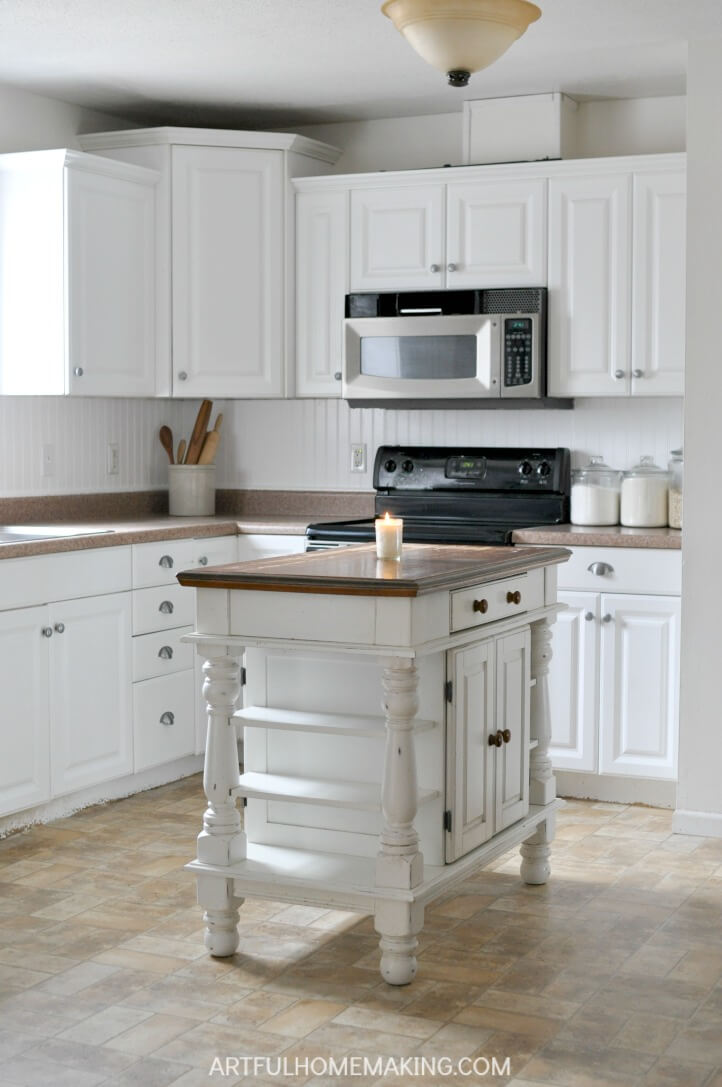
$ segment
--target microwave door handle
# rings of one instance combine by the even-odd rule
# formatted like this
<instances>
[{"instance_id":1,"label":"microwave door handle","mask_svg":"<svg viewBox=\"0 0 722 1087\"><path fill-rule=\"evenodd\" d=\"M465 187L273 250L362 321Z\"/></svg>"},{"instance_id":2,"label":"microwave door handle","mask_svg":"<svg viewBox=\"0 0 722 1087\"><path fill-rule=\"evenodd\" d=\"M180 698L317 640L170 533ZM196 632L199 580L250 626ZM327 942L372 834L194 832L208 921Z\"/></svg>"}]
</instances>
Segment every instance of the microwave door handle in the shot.
<instances>
[{"instance_id":1,"label":"microwave door handle","mask_svg":"<svg viewBox=\"0 0 722 1087\"><path fill-rule=\"evenodd\" d=\"M429 308L399 308L399 315L442 315L442 309L431 307Z\"/></svg>"}]
</instances>

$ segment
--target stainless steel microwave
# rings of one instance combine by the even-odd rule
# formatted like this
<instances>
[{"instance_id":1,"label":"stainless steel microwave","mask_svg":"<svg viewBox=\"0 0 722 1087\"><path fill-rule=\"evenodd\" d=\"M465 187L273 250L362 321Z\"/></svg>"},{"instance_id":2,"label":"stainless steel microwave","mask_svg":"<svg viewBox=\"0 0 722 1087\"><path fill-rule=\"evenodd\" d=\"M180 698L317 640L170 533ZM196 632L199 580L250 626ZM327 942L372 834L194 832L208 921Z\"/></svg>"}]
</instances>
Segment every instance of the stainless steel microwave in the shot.
<instances>
[{"instance_id":1,"label":"stainless steel microwave","mask_svg":"<svg viewBox=\"0 0 722 1087\"><path fill-rule=\"evenodd\" d=\"M470 290L347 295L341 395L357 406L394 401L415 401L428 406L439 400L531 400L544 398L546 390L546 288L519 288L511 289Z\"/></svg>"}]
</instances>

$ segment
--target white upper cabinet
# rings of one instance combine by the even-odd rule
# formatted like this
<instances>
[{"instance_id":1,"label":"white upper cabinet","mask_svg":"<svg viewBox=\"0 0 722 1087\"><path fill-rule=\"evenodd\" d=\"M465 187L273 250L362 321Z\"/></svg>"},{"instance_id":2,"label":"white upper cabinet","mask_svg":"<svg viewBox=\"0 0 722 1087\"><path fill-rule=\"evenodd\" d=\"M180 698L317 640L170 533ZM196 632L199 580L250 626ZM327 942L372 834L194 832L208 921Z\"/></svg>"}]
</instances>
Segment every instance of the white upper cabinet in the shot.
<instances>
[{"instance_id":1,"label":"white upper cabinet","mask_svg":"<svg viewBox=\"0 0 722 1087\"><path fill-rule=\"evenodd\" d=\"M549 183L549 393L554 396L682 396L685 346L685 233L686 193L684 155L647 156L655 164L653 169L642 159L590 163L586 172L576 163L561 164Z\"/></svg>"},{"instance_id":2,"label":"white upper cabinet","mask_svg":"<svg viewBox=\"0 0 722 1087\"><path fill-rule=\"evenodd\" d=\"M283 396L283 302L283 156L281 151L239 148L172 147L172 223L173 391L178 395L197 397Z\"/></svg>"},{"instance_id":3,"label":"white upper cabinet","mask_svg":"<svg viewBox=\"0 0 722 1087\"><path fill-rule=\"evenodd\" d=\"M590 174L555 178L550 181L549 218L549 266L548 385L551 396L622 396L628 394L631 319L630 288L631 254L631 177L626 174Z\"/></svg>"},{"instance_id":4,"label":"white upper cabinet","mask_svg":"<svg viewBox=\"0 0 722 1087\"><path fill-rule=\"evenodd\" d=\"M632 310L633 316L632 359L632 392L641 396L682 395L684 391L686 251L686 171L679 169L634 174L634 204Z\"/></svg>"},{"instance_id":5,"label":"white upper cabinet","mask_svg":"<svg viewBox=\"0 0 722 1087\"><path fill-rule=\"evenodd\" d=\"M156 279L155 254L156 172L71 151L59 150L0 155L0 229L4 263L13 273L4 278L0 287L0 394L28 395L150 396L155 393Z\"/></svg>"},{"instance_id":6,"label":"white upper cabinet","mask_svg":"<svg viewBox=\"0 0 722 1087\"><path fill-rule=\"evenodd\" d=\"M476 182L450 184L447 189L447 242L446 247L447 269L446 286L464 288L526 286L537 287L545 284L547 275L546 180L538 178L529 180Z\"/></svg>"},{"instance_id":7,"label":"white upper cabinet","mask_svg":"<svg viewBox=\"0 0 722 1087\"><path fill-rule=\"evenodd\" d=\"M546 284L546 181L542 178L503 179L399 186L398 182L377 188L351 188L351 263L350 282L352 291L377 290L540 286Z\"/></svg>"},{"instance_id":8,"label":"white upper cabinet","mask_svg":"<svg viewBox=\"0 0 722 1087\"><path fill-rule=\"evenodd\" d=\"M413 184L406 187L385 187L377 189L351 189L350 287L352 291L408 289L432 289L444 286L444 255L443 238L444 188L440 185Z\"/></svg>"},{"instance_id":9,"label":"white upper cabinet","mask_svg":"<svg viewBox=\"0 0 722 1087\"><path fill-rule=\"evenodd\" d=\"M298 191L296 199L296 391L299 396L340 396L343 347L344 300L348 283L348 194L344 191Z\"/></svg>"}]
</instances>

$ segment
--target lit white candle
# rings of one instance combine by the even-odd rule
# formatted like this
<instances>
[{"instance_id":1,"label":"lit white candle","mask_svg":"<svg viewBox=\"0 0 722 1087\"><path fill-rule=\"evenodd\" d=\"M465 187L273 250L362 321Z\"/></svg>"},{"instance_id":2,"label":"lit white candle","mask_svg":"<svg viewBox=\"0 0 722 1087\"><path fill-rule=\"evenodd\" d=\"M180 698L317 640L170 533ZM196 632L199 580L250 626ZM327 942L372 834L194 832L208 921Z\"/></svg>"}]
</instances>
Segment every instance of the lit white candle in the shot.
<instances>
[{"instance_id":1,"label":"lit white candle","mask_svg":"<svg viewBox=\"0 0 722 1087\"><path fill-rule=\"evenodd\" d=\"M403 522L401 518L392 518L387 511L383 518L375 519L376 547L378 559L388 559L399 560L401 556L402 542Z\"/></svg>"}]
</instances>

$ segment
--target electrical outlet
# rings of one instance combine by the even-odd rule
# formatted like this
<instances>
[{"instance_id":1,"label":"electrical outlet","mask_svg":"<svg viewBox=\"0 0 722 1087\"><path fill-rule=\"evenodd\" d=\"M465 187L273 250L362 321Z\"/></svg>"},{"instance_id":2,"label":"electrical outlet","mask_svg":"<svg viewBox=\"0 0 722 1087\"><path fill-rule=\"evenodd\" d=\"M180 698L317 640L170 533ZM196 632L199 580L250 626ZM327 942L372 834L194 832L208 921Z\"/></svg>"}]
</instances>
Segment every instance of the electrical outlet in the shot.
<instances>
[{"instance_id":1,"label":"electrical outlet","mask_svg":"<svg viewBox=\"0 0 722 1087\"><path fill-rule=\"evenodd\" d=\"M108 442L107 449L106 474L110 475L118 475L120 466L119 445L115 442Z\"/></svg>"},{"instance_id":2,"label":"electrical outlet","mask_svg":"<svg viewBox=\"0 0 722 1087\"><path fill-rule=\"evenodd\" d=\"M366 472L366 444L351 444L350 472Z\"/></svg>"},{"instance_id":3,"label":"electrical outlet","mask_svg":"<svg viewBox=\"0 0 722 1087\"><path fill-rule=\"evenodd\" d=\"M41 475L45 477L55 476L55 449L53 444L45 444L42 446L41 459Z\"/></svg>"}]
</instances>

